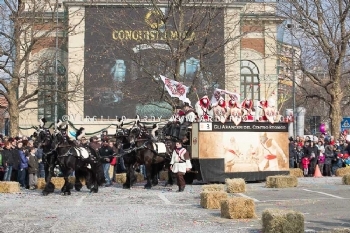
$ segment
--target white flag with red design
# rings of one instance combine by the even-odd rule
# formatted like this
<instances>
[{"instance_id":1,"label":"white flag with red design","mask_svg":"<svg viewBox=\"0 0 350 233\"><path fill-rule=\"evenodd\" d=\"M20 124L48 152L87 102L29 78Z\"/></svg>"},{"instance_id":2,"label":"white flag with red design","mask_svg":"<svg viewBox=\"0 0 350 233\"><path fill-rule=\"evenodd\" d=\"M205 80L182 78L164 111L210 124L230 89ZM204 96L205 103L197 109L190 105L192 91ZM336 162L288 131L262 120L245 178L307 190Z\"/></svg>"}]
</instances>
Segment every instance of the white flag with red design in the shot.
<instances>
[{"instance_id":1,"label":"white flag with red design","mask_svg":"<svg viewBox=\"0 0 350 233\"><path fill-rule=\"evenodd\" d=\"M171 97L176 97L180 99L180 100L184 102L188 101L188 99L186 96L189 90L189 87L186 86L181 83L174 80L168 78L164 76L160 75L161 78L165 85L165 87Z\"/></svg>"},{"instance_id":2,"label":"white flag with red design","mask_svg":"<svg viewBox=\"0 0 350 233\"><path fill-rule=\"evenodd\" d=\"M214 106L218 104L220 97L223 97L221 96L227 94L230 98L231 99L235 99L233 100L239 101L240 97L241 96L237 93L230 92L223 89L219 89L217 87L214 91L213 95L211 99L211 105Z\"/></svg>"}]
</instances>

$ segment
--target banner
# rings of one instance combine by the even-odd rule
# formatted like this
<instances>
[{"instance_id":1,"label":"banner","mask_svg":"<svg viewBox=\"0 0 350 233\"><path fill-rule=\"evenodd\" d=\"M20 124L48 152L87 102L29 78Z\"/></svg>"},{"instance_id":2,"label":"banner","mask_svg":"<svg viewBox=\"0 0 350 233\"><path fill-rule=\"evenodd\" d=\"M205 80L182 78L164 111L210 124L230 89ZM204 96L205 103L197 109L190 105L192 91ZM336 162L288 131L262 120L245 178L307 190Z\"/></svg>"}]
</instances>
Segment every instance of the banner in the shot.
<instances>
[{"instance_id":1,"label":"banner","mask_svg":"<svg viewBox=\"0 0 350 233\"><path fill-rule=\"evenodd\" d=\"M171 97L176 97L180 100L184 102L189 102L189 104L191 104L186 96L189 90L189 88L181 83L171 79L167 78L164 76L160 75L161 78L165 85L165 87Z\"/></svg>"},{"instance_id":2,"label":"banner","mask_svg":"<svg viewBox=\"0 0 350 233\"><path fill-rule=\"evenodd\" d=\"M213 107L214 106L218 104L220 97L223 97L221 96L227 94L230 98L231 99L235 99L238 103L240 100L240 95L237 93L230 92L222 89L217 89L219 88L215 89L213 95L211 99L211 103Z\"/></svg>"}]
</instances>

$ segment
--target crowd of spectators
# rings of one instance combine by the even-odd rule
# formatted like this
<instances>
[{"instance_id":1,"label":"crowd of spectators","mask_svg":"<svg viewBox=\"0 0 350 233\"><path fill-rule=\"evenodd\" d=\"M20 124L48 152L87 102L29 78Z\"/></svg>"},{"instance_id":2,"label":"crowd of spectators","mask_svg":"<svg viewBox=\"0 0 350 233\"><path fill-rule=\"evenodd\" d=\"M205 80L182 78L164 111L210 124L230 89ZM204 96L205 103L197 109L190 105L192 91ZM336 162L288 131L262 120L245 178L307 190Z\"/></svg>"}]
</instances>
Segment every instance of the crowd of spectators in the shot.
<instances>
[{"instance_id":1,"label":"crowd of spectators","mask_svg":"<svg viewBox=\"0 0 350 233\"><path fill-rule=\"evenodd\" d=\"M350 143L346 139L347 137L346 132L343 132L337 139L333 136L322 134L317 137L308 137L310 136L303 137L297 136L294 140L291 136L289 139L289 158L290 168L301 168L304 172L304 176L314 176L317 164L323 176L335 176L336 170L343 167L350 166L350 160L349 156L350 152Z\"/></svg>"},{"instance_id":2,"label":"crowd of spectators","mask_svg":"<svg viewBox=\"0 0 350 233\"><path fill-rule=\"evenodd\" d=\"M34 140L30 137L13 137L4 137L0 134L0 180L7 181L16 181L20 183L21 188L32 189L36 189L37 177L45 177L44 167L42 159L42 150L36 148L34 144Z\"/></svg>"}]
</instances>

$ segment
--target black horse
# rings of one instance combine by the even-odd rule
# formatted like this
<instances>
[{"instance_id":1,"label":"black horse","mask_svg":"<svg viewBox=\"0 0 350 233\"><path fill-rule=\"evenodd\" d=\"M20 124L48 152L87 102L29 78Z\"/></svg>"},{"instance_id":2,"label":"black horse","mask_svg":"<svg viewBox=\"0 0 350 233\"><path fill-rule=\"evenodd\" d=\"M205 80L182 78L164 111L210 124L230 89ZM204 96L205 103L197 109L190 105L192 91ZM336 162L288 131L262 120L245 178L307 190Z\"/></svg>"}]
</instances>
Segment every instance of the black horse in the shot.
<instances>
[{"instance_id":1,"label":"black horse","mask_svg":"<svg viewBox=\"0 0 350 233\"><path fill-rule=\"evenodd\" d=\"M46 184L44 189L43 191L43 195L47 195L54 192L55 186L51 181L52 176L54 176L54 169L57 163L57 156L53 143L53 136L49 130L48 128L40 128L37 135L36 142L38 148L43 150L43 154L42 159L44 165L45 175L45 180Z\"/></svg>"},{"instance_id":2,"label":"black horse","mask_svg":"<svg viewBox=\"0 0 350 233\"><path fill-rule=\"evenodd\" d=\"M130 188L130 183L132 186L133 180L128 180L134 173L134 165L137 164L141 165L145 165L147 183L145 184L145 188L148 189L158 184L158 178L157 176L160 170L162 170L167 159L170 161L170 155L165 146L164 143L158 143L154 142L154 139L151 134L149 134L145 126L138 121L136 121L130 131L126 141L130 144L129 150L132 150L132 155L128 154L125 158L129 159L129 163L125 161L127 168L127 182L122 186L125 188Z\"/></svg>"},{"instance_id":3,"label":"black horse","mask_svg":"<svg viewBox=\"0 0 350 233\"><path fill-rule=\"evenodd\" d=\"M61 190L61 195L69 195L71 194L70 190L72 189L68 179L69 175L75 170L75 188L78 192L82 187L81 179L85 178L87 187L93 193L98 193L98 187L104 183L104 175L101 161L96 151L87 147L77 147L74 142L70 141L64 131L61 131L56 134L55 139L57 158L58 163L61 169L65 182Z\"/></svg>"}]
</instances>

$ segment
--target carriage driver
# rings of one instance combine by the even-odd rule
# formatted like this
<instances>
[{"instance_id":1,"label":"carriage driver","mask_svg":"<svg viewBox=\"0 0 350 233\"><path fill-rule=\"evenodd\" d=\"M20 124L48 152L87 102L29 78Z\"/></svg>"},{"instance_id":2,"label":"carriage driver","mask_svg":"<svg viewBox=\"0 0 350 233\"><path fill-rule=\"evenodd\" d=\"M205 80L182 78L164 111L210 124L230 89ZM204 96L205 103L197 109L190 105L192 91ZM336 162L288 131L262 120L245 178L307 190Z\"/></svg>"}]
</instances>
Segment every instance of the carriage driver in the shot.
<instances>
[{"instance_id":1,"label":"carriage driver","mask_svg":"<svg viewBox=\"0 0 350 233\"><path fill-rule=\"evenodd\" d=\"M185 188L185 183L186 185L184 178L185 173L191 170L192 166L190 159L189 152L183 147L182 146L182 141L180 140L176 142L176 147L172 154L172 156L170 164L170 168L172 172L176 174L177 180L177 184L179 188L178 192L183 192Z\"/></svg>"}]
</instances>

